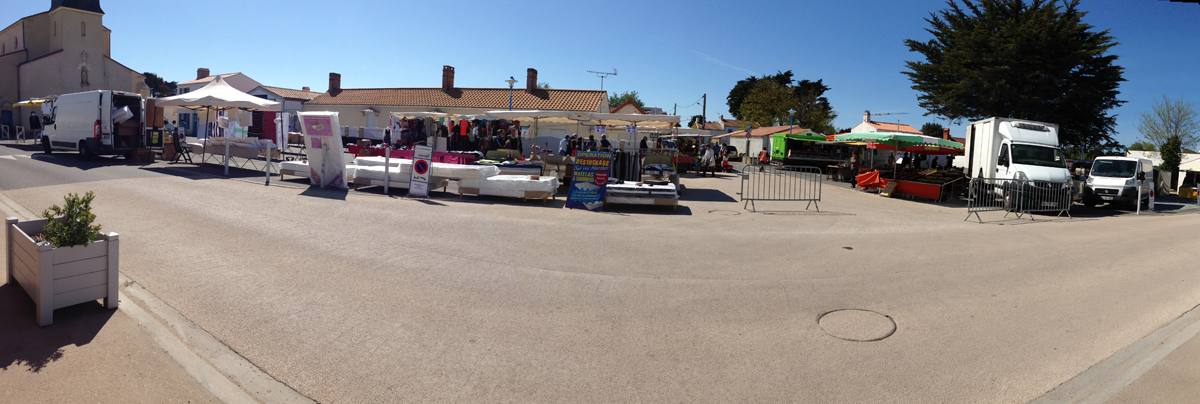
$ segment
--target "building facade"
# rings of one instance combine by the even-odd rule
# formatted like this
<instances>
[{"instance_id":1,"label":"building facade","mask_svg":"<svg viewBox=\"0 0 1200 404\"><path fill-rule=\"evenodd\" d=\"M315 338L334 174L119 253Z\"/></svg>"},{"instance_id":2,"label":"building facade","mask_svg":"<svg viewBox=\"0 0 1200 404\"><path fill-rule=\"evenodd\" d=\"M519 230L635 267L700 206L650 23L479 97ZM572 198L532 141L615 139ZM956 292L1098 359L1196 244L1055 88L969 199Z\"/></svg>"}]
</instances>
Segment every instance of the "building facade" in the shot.
<instances>
[{"instance_id":1,"label":"building facade","mask_svg":"<svg viewBox=\"0 0 1200 404\"><path fill-rule=\"evenodd\" d=\"M20 101L95 90L112 90L138 93L145 97L150 96L149 88L144 82L144 76L114 60L111 55L111 31L103 25L103 13L98 0L53 0L49 11L22 18L0 32L0 124L27 126L30 113L41 114L40 108L12 108L12 104Z\"/></svg>"}]
</instances>

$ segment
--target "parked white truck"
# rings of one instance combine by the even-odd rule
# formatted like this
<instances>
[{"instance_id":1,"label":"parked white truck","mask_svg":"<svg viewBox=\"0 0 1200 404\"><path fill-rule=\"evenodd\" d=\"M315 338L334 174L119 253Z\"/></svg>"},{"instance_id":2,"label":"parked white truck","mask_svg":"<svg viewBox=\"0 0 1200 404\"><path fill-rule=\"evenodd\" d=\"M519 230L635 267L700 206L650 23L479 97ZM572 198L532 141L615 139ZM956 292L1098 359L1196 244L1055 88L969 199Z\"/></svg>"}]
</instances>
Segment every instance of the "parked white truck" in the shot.
<instances>
[{"instance_id":1,"label":"parked white truck","mask_svg":"<svg viewBox=\"0 0 1200 404\"><path fill-rule=\"evenodd\" d=\"M1153 163L1150 159L1125 157L1097 157L1094 162L1083 189L1083 204L1089 207L1093 207L1100 203L1134 205L1135 202L1148 202L1153 185Z\"/></svg>"},{"instance_id":2,"label":"parked white truck","mask_svg":"<svg viewBox=\"0 0 1200 404\"><path fill-rule=\"evenodd\" d=\"M145 127L145 101L140 94L106 90L84 92L61 95L52 101L51 113L45 120L43 134L41 138L44 152L49 154L55 151L78 151L81 157L85 159L95 155L122 155L128 157L138 144Z\"/></svg>"}]
</instances>

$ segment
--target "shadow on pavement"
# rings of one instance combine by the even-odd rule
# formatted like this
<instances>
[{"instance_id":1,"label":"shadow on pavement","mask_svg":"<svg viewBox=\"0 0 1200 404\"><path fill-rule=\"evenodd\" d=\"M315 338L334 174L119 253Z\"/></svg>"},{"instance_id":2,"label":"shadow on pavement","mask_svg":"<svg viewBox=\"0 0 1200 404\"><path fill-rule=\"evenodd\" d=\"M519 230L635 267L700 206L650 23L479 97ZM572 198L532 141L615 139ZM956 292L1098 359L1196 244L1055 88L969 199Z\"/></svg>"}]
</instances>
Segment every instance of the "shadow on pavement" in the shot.
<instances>
[{"instance_id":1,"label":"shadow on pavement","mask_svg":"<svg viewBox=\"0 0 1200 404\"><path fill-rule=\"evenodd\" d=\"M639 205L606 204L603 209L603 213L621 215L625 216L630 215L678 215L689 216L693 215L692 210L686 206L680 205L673 209L669 206Z\"/></svg>"},{"instance_id":2,"label":"shadow on pavement","mask_svg":"<svg viewBox=\"0 0 1200 404\"><path fill-rule=\"evenodd\" d=\"M87 161L83 159L76 153L66 152L50 154L38 153L30 156L31 159L51 164L83 170L88 170L116 166L139 166L142 164L136 164L131 161L118 156L96 156Z\"/></svg>"},{"instance_id":3,"label":"shadow on pavement","mask_svg":"<svg viewBox=\"0 0 1200 404\"><path fill-rule=\"evenodd\" d=\"M315 186L311 186L299 195L305 196L339 200L346 200L349 191L344 189L322 188Z\"/></svg>"},{"instance_id":4,"label":"shadow on pavement","mask_svg":"<svg viewBox=\"0 0 1200 404\"><path fill-rule=\"evenodd\" d=\"M731 196L719 190L710 189L692 188L690 187L685 189L678 199L682 201L721 202L738 202L738 200Z\"/></svg>"},{"instance_id":5,"label":"shadow on pavement","mask_svg":"<svg viewBox=\"0 0 1200 404\"><path fill-rule=\"evenodd\" d=\"M7 370L12 366L27 367L30 372L37 373L50 363L62 358L64 347L72 345L82 346L91 342L114 314L115 310L105 309L103 305L95 301L59 309L54 311L54 324L43 328L37 324L35 304L18 284L7 284L0 287L0 370Z\"/></svg>"},{"instance_id":6,"label":"shadow on pavement","mask_svg":"<svg viewBox=\"0 0 1200 404\"><path fill-rule=\"evenodd\" d=\"M38 143L32 143L28 142L24 143L10 143L7 142L0 144L6 147L28 152L41 152L44 148Z\"/></svg>"},{"instance_id":7,"label":"shadow on pavement","mask_svg":"<svg viewBox=\"0 0 1200 404\"><path fill-rule=\"evenodd\" d=\"M265 172L261 170L256 170L241 168L230 166L228 177L224 175L224 165L176 163L165 166L150 166L142 167L141 169L153 172L196 180L205 179L210 179L214 177L234 179L250 179L257 178L265 180ZM278 180L278 174L276 173L271 176L273 182Z\"/></svg>"}]
</instances>

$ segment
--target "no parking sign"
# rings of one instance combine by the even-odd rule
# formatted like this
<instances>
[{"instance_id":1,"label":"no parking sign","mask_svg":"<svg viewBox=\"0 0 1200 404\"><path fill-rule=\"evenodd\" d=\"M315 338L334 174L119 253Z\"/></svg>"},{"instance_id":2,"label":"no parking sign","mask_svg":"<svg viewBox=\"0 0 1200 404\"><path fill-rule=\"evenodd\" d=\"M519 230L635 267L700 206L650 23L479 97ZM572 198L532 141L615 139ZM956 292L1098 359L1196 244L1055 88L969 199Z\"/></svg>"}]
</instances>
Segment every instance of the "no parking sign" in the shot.
<instances>
[{"instance_id":1,"label":"no parking sign","mask_svg":"<svg viewBox=\"0 0 1200 404\"><path fill-rule=\"evenodd\" d=\"M410 178L410 183L409 196L424 198L428 196L428 186L433 148L426 145L419 145L414 148L413 167Z\"/></svg>"}]
</instances>

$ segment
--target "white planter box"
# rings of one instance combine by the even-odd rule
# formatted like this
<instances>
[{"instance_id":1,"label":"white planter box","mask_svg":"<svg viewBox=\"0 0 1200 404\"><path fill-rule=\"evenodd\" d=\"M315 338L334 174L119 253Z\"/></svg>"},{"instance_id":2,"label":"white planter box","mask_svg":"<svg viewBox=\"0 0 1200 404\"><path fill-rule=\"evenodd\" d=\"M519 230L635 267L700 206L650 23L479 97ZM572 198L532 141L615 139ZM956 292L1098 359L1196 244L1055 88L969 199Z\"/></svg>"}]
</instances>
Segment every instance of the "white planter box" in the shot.
<instances>
[{"instance_id":1,"label":"white planter box","mask_svg":"<svg viewBox=\"0 0 1200 404\"><path fill-rule=\"evenodd\" d=\"M7 218L5 225L8 272L7 282L17 282L36 303L39 326L46 326L53 323L53 310L102 298L106 308L115 309L118 304L119 242L117 233L102 234L96 241L88 245L63 248L54 248L48 245L39 246L28 235L42 232L46 220L37 220L20 222L15 218Z\"/></svg>"}]
</instances>

